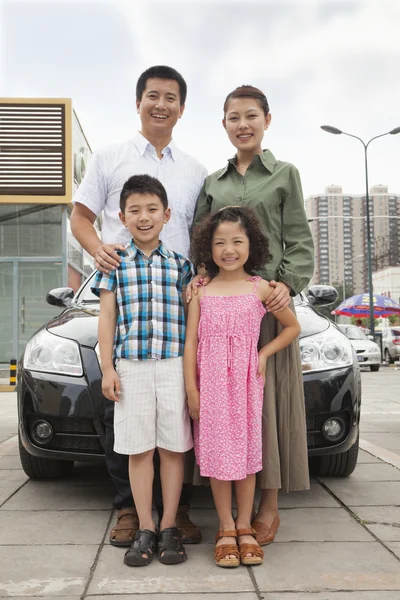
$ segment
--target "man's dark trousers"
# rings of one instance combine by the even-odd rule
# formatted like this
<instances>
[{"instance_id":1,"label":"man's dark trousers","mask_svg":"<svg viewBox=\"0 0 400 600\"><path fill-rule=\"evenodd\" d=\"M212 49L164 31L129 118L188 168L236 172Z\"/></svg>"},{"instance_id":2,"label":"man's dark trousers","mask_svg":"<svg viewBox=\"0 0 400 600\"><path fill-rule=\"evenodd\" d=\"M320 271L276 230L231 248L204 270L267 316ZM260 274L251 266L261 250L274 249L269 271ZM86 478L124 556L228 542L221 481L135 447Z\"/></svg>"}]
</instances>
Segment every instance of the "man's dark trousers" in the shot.
<instances>
[{"instance_id":1,"label":"man's dark trousers","mask_svg":"<svg viewBox=\"0 0 400 600\"><path fill-rule=\"evenodd\" d=\"M115 488L116 492L113 502L113 506L118 509L132 507L134 504L130 486L128 465L129 461L129 456L114 452L114 409L115 403L112 401L107 401L105 411L104 423L106 430L106 443L105 452L107 467ZM159 457L156 451L154 459L154 477L153 496L156 509L160 518L162 517L163 509ZM192 494L192 484L184 483L181 494L180 502L180 506L189 506Z\"/></svg>"}]
</instances>

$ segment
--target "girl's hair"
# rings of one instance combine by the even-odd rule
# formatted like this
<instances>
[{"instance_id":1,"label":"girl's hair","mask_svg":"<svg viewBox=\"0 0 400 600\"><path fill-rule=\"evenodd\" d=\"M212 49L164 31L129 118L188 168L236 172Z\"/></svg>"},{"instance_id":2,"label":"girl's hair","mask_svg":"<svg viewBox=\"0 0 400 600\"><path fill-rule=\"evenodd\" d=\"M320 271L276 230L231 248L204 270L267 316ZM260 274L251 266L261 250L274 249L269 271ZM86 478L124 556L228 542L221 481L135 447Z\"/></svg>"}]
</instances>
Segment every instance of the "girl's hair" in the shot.
<instances>
[{"instance_id":1,"label":"girl's hair","mask_svg":"<svg viewBox=\"0 0 400 600\"><path fill-rule=\"evenodd\" d=\"M236 88L236 89L229 93L225 100L223 110L225 116L227 111L228 105L230 100L237 98L253 98L257 100L266 117L269 113L269 105L266 97L264 93L259 89L255 87L248 85L243 85Z\"/></svg>"},{"instance_id":2,"label":"girl's hair","mask_svg":"<svg viewBox=\"0 0 400 600\"><path fill-rule=\"evenodd\" d=\"M217 228L221 223L226 222L238 223L249 239L249 256L247 261L244 266L246 272L252 274L261 268L273 258L269 252L269 242L262 230L259 221L252 210L246 207L236 206L228 206L220 210L207 216L194 228L192 237L190 257L196 266L204 265L209 275L213 278L220 270L213 260L212 255L212 243L215 232Z\"/></svg>"}]
</instances>

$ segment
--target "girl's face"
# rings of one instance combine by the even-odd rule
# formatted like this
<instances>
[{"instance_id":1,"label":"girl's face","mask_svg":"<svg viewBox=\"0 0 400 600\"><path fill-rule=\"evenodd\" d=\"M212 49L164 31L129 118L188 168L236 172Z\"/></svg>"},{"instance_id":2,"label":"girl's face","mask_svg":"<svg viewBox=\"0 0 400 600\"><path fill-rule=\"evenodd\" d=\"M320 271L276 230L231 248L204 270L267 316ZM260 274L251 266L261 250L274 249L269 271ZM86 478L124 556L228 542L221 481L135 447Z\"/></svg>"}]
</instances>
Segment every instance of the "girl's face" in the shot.
<instances>
[{"instance_id":1,"label":"girl's face","mask_svg":"<svg viewBox=\"0 0 400 600\"><path fill-rule=\"evenodd\" d=\"M262 143L264 132L269 126L271 119L270 113L266 116L258 101L252 98L234 98L229 101L223 124L227 132L230 141L239 151L256 154L262 152Z\"/></svg>"},{"instance_id":2,"label":"girl's face","mask_svg":"<svg viewBox=\"0 0 400 600\"><path fill-rule=\"evenodd\" d=\"M224 221L216 229L212 241L212 256L215 263L221 271L235 271L244 267L249 257L250 246L249 239L239 223Z\"/></svg>"}]
</instances>

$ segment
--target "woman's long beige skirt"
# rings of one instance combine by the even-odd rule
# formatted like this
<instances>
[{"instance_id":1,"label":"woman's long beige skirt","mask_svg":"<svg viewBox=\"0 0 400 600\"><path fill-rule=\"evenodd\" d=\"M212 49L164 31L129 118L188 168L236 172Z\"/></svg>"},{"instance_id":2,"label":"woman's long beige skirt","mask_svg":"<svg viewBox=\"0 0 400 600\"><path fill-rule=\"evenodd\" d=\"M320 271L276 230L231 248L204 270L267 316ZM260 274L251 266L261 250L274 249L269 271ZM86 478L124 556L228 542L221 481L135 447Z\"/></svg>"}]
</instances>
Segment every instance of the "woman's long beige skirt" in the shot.
<instances>
[{"instance_id":1,"label":"woman's long beige skirt","mask_svg":"<svg viewBox=\"0 0 400 600\"><path fill-rule=\"evenodd\" d=\"M263 489L281 489L286 492L306 490L310 488L309 480L305 407L301 361L298 340L296 340L287 347L268 359L266 373L266 383L264 391L263 418L262 428L263 438L263 469L258 475L259 486ZM263 346L278 335L282 327L271 313L267 313L262 320L259 346ZM295 310L292 302L291 308Z\"/></svg>"}]
</instances>

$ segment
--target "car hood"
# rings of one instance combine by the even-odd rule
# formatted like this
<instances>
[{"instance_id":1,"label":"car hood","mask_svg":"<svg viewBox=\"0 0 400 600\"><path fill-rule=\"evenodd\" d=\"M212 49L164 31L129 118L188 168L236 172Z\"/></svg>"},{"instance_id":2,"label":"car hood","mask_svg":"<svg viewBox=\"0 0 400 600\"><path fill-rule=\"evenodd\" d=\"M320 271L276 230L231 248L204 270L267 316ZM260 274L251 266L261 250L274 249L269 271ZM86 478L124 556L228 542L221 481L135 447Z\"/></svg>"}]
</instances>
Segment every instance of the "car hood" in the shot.
<instances>
[{"instance_id":1,"label":"car hood","mask_svg":"<svg viewBox=\"0 0 400 600\"><path fill-rule=\"evenodd\" d=\"M98 340L98 326L99 306L94 305L82 306L83 305L69 308L65 310L57 317L47 323L46 328L51 334L70 339L76 340L80 345L87 346L94 348Z\"/></svg>"},{"instance_id":2,"label":"car hood","mask_svg":"<svg viewBox=\"0 0 400 600\"><path fill-rule=\"evenodd\" d=\"M356 340L350 339L349 341L356 351L359 350L375 350L375 351L379 350L379 348L377 344L369 340Z\"/></svg>"},{"instance_id":3,"label":"car hood","mask_svg":"<svg viewBox=\"0 0 400 600\"><path fill-rule=\"evenodd\" d=\"M51 334L75 340L81 345L94 348L98 340L98 327L99 305L92 304L87 306L80 305L68 308L58 316L48 322L46 328ZM320 333L328 329L330 325L330 321L326 318L320 315L310 306L308 302L302 302L296 305L296 312L301 328L300 338L306 337Z\"/></svg>"}]
</instances>

